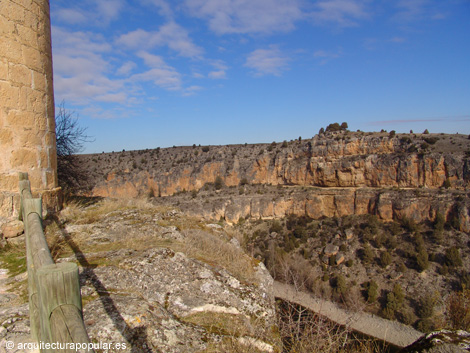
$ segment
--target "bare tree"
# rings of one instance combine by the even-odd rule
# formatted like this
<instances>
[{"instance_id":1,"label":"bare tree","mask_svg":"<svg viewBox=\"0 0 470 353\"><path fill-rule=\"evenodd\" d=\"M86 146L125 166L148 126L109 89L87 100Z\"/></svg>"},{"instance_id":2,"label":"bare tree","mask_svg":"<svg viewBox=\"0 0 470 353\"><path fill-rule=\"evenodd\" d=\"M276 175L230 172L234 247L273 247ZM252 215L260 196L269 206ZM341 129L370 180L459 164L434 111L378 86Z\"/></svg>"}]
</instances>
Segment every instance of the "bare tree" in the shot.
<instances>
[{"instance_id":1,"label":"bare tree","mask_svg":"<svg viewBox=\"0 0 470 353\"><path fill-rule=\"evenodd\" d=\"M83 151L83 144L94 140L86 134L86 128L79 125L78 118L74 112L67 110L62 102L58 107L56 114L56 142L58 166L57 168L59 184L64 190L67 193L75 192L82 189L86 188L87 182L87 174L80 165L78 161L77 154Z\"/></svg>"}]
</instances>

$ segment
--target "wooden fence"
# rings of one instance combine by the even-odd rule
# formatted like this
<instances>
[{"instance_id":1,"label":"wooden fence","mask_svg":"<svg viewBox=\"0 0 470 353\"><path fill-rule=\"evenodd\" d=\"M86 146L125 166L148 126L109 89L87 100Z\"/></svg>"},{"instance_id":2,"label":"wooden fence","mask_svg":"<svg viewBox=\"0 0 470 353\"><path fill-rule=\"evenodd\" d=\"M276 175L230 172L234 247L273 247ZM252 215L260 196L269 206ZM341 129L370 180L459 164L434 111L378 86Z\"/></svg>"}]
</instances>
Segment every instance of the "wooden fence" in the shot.
<instances>
[{"instance_id":1,"label":"wooden fence","mask_svg":"<svg viewBox=\"0 0 470 353\"><path fill-rule=\"evenodd\" d=\"M82 317L82 306L78 273L78 266L74 263L61 263L55 264L51 256L44 234L42 226L42 202L40 198L33 198L27 173L19 173L19 184L21 200L20 218L23 222L25 227L28 280L28 287L31 333L33 338L41 344L41 352L84 352L95 352L87 346L90 343ZM56 347L56 349L46 347L48 342L50 347ZM55 344L60 344L60 348L66 347L66 349L61 349Z\"/></svg>"}]
</instances>

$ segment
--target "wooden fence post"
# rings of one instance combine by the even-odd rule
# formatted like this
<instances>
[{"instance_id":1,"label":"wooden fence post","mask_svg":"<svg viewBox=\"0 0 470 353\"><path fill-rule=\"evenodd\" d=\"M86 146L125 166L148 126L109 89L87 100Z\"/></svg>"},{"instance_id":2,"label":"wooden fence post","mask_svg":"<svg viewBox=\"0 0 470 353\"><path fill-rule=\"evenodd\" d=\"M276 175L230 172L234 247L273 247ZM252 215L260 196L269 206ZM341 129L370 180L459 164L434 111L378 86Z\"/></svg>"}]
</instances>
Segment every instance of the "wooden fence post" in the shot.
<instances>
[{"instance_id":1,"label":"wooden fence post","mask_svg":"<svg viewBox=\"0 0 470 353\"><path fill-rule=\"evenodd\" d=\"M39 299L41 330L41 340L45 342L89 343L89 339L86 333L81 315L82 308L80 291L78 267L75 263L60 263L41 267L37 272L37 279L40 284L39 289ZM69 349L72 353L77 351ZM64 338L64 331L66 334Z\"/></svg>"}]
</instances>

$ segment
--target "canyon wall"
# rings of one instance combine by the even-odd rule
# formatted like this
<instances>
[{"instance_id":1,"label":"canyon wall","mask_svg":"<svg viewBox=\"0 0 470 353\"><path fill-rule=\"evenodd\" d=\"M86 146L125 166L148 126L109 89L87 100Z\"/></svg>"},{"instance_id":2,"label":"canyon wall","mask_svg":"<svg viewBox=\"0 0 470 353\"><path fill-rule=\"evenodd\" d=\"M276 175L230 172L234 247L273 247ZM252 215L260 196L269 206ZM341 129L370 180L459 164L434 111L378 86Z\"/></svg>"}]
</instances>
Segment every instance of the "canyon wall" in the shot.
<instances>
[{"instance_id":1,"label":"canyon wall","mask_svg":"<svg viewBox=\"0 0 470 353\"><path fill-rule=\"evenodd\" d=\"M302 143L293 142L288 147L266 150L266 145L240 146L236 147L222 146L196 156L190 154L191 150L153 157L157 161L149 166L144 166L139 169L114 168L105 173L93 184L92 193L98 196L137 196L150 190L161 196L168 196L182 191L200 190L206 183L214 183L219 176L227 187L243 184L294 185L301 186L338 187L388 187L411 188L421 187L434 189L441 188L447 181L452 189L466 189L470 181L470 159L466 153L418 152L409 153L405 151L397 138L378 137L368 138L353 138L348 140L321 139L317 137ZM169 162L178 159L185 161L176 165ZM146 159L152 159L151 153Z\"/></svg>"},{"instance_id":2,"label":"canyon wall","mask_svg":"<svg viewBox=\"0 0 470 353\"><path fill-rule=\"evenodd\" d=\"M215 190L221 195L199 204L198 198L189 200L187 210L195 215L218 219L222 217L232 223L243 217L281 217L291 213L316 218L371 213L385 220L407 217L420 221L433 219L438 211L450 217L461 217L463 229L468 230L468 214L465 199L470 180L470 157L463 149L455 151L424 148L421 142L377 133L370 136L356 133L351 135L335 134L316 136L312 139L279 144L221 146L203 150L199 147L170 148L159 151L124 152L134 159L132 168L122 153L106 156L94 155L95 161L101 163L95 158L102 158L112 167L101 169L99 175L95 176L90 193L95 196L114 197L170 196L192 191L193 195L213 187L217 181L223 185L222 190ZM278 187L291 192L263 197L253 193L248 186ZM231 195L226 189L243 188L242 195Z\"/></svg>"}]
</instances>

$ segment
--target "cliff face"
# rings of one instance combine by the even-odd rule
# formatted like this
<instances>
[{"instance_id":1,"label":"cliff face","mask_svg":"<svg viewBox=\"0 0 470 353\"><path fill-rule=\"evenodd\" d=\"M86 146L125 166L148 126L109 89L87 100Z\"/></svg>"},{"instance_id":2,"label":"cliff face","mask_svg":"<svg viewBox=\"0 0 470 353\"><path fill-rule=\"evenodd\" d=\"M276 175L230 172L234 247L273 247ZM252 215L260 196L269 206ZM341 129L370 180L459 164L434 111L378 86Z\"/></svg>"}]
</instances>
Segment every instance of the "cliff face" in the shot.
<instances>
[{"instance_id":1,"label":"cliff face","mask_svg":"<svg viewBox=\"0 0 470 353\"><path fill-rule=\"evenodd\" d=\"M386 134L365 135L358 133L316 136L309 140L277 144L225 146L205 148L193 146L150 151L126 152L103 157L112 168L104 169L93 184L91 194L96 196L111 197L166 196L186 191L199 191L220 178L226 187L253 185L264 185L319 188L296 194L295 198L281 197L276 201L266 203L258 197L233 197L225 202L223 207L211 206L211 213L235 222L240 217L275 217L291 213L304 214L314 218L355 214L374 213L387 220L401 216L403 212L417 220L432 219L437 208L448 214L452 212L455 202L449 199L446 204L437 193L429 194L424 190L438 190L445 185L451 190L466 190L470 181L470 159L463 144L470 146L470 140L462 136L458 146L449 150L442 140L440 145L434 141L432 148L417 138L413 140L407 137L390 137ZM398 193L398 189L419 188L424 197L411 193ZM126 153L133 159L132 169L124 160ZM456 145L451 136L449 146ZM401 205L406 201L410 206Z\"/></svg>"},{"instance_id":2,"label":"cliff face","mask_svg":"<svg viewBox=\"0 0 470 353\"><path fill-rule=\"evenodd\" d=\"M373 214L385 221L407 218L420 222L428 220L434 220L438 211L448 220L456 219L459 223L461 231L470 232L470 218L469 214L470 204L467 193L463 191L443 192L441 190L411 189L406 190L392 189L360 188L306 188L295 191L289 188L265 188L262 195L256 194L206 197L203 193L194 198L189 195L181 196L177 198L161 198L158 202L173 204L177 202L179 207L187 214L202 217L206 219L218 219L222 218L231 223L236 223L242 218L281 218L291 214L299 216L307 216L313 219L320 219L326 217L341 217L349 215L358 215Z\"/></svg>"},{"instance_id":3,"label":"cliff face","mask_svg":"<svg viewBox=\"0 0 470 353\"><path fill-rule=\"evenodd\" d=\"M99 196L125 196L134 197L151 190L161 196L169 196L181 191L199 190L207 183L213 183L219 175L227 186L236 186L242 183L257 184L332 187L360 187L441 188L448 179L452 188L465 189L470 183L470 158L463 152L406 152L408 146L403 144L398 138L378 137L353 137L349 139L322 138L316 137L305 142L291 142L285 149L279 145L222 146L213 147L211 151L199 153L200 148L188 148L172 153L171 149L157 155L147 151L140 157L146 161L134 169L126 168L115 168L107 172L105 177L93 185L92 194Z\"/></svg>"}]
</instances>

